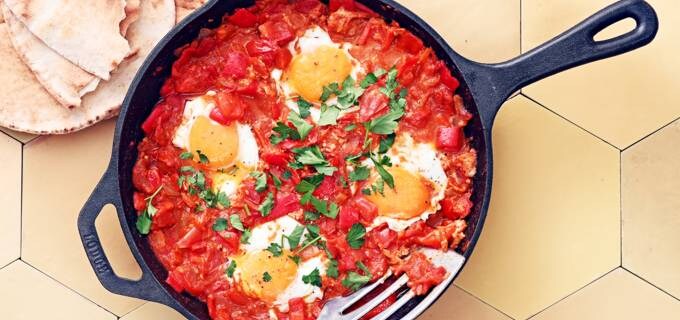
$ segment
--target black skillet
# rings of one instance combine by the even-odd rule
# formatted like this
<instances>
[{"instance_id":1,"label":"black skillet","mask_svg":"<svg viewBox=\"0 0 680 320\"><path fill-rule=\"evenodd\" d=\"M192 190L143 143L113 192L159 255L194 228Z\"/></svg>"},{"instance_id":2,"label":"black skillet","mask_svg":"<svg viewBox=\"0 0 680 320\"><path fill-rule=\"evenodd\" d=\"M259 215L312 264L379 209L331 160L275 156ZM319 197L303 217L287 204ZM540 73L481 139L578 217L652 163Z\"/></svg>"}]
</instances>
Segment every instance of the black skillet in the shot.
<instances>
[{"instance_id":1,"label":"black skillet","mask_svg":"<svg viewBox=\"0 0 680 320\"><path fill-rule=\"evenodd\" d=\"M253 0L212 0L174 29L160 42L140 69L129 90L117 123L111 159L108 169L81 211L78 221L79 232L90 262L98 278L106 289L114 293L162 303L175 309L190 319L209 319L205 304L186 294L177 294L164 281L167 273L154 255L146 240L135 229L136 213L133 207L132 169L137 157L137 144L143 137L140 126L159 99L159 91L175 59L175 50L195 39L202 28L214 28L219 25L223 16L236 8L252 6ZM439 58L447 63L461 83L458 93L464 97L466 107L475 115L465 132L478 152L477 174L474 180L473 209L468 221L467 240L460 253L466 258L470 256L480 234L488 208L492 177L491 129L494 118L502 103L514 92L524 86L561 71L586 63L620 54L643 46L654 40L658 27L657 17L651 6L643 0L622 0L604 9L547 43L510 61L497 64L482 64L471 61L457 54L434 30L415 14L392 0L359 0L387 20L393 20L420 37L426 45L434 49ZM107 204L112 204L116 207L123 231L131 250L143 273L139 280L124 279L115 275L103 251L94 225L101 208ZM438 290L426 296L414 298L403 306L391 319L413 319L433 303L442 292ZM636 21L636 28L625 34L604 41L595 41L594 36L606 27L630 17ZM448 286L456 274L448 278L444 286Z\"/></svg>"}]
</instances>

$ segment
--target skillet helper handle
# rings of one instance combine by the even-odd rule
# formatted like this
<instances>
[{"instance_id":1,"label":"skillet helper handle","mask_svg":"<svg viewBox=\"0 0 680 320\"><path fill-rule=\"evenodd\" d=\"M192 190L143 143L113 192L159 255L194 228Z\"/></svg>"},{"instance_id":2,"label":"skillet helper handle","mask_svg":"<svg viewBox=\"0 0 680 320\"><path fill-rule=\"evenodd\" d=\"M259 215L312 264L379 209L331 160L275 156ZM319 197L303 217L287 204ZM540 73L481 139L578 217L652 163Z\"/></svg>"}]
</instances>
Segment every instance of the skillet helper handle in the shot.
<instances>
[{"instance_id":1,"label":"skillet helper handle","mask_svg":"<svg viewBox=\"0 0 680 320\"><path fill-rule=\"evenodd\" d=\"M559 72L594 61L618 55L641 47L651 42L654 38L658 30L658 18L652 7L645 0L622 0L607 7L567 31L544 44L510 61L498 64L484 64L470 63L467 74L474 73L473 77L480 86L473 85L471 89L477 88L481 93L485 90L482 86L489 86L485 89L493 88L493 94L486 97L480 97L484 102L480 111L485 119L490 124L503 101L518 89ZM636 27L627 33L605 40L597 41L593 38L601 31L614 24L630 17L636 21Z\"/></svg>"},{"instance_id":2,"label":"skillet helper handle","mask_svg":"<svg viewBox=\"0 0 680 320\"><path fill-rule=\"evenodd\" d=\"M117 294L148 300L160 302L163 297L152 275L148 270L144 270L141 279L137 280L132 280L118 277L114 272L103 249L95 226L95 222L105 204L113 204L118 211L122 210L122 206L118 197L117 178L114 170L109 169L104 175L87 201L81 211L78 218L78 226L80 237L91 265L98 279L107 290Z\"/></svg>"}]
</instances>

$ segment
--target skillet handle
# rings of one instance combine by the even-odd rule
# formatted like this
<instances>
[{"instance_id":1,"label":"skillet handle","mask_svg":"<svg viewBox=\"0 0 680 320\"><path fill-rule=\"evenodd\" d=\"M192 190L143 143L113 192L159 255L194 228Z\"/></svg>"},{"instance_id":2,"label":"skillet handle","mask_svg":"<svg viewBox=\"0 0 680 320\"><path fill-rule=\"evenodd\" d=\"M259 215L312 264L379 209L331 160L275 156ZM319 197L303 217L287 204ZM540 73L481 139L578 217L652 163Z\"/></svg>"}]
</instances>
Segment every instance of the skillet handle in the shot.
<instances>
[{"instance_id":1,"label":"skillet handle","mask_svg":"<svg viewBox=\"0 0 680 320\"><path fill-rule=\"evenodd\" d=\"M489 129L502 102L514 92L527 85L564 70L594 61L618 55L646 45L654 39L658 29L658 18L653 8L645 0L622 0L607 7L567 31L544 44L512 60L497 64L480 64L468 60L462 63L461 69L467 79L471 79L468 84L476 98L485 127ZM594 36L606 28L626 18L633 18L637 24L634 29L624 34L607 40L595 41Z\"/></svg>"},{"instance_id":2,"label":"skillet handle","mask_svg":"<svg viewBox=\"0 0 680 320\"><path fill-rule=\"evenodd\" d=\"M80 212L78 219L78 226L80 237L85 249L86 254L97 277L104 287L111 292L122 295L159 302L166 302L165 296L150 271L142 267L143 273L140 280L132 280L118 277L114 272L104 252L95 226L95 222L105 204L113 204L118 212L122 212L123 208L119 196L116 172L109 168L100 181Z\"/></svg>"}]
</instances>

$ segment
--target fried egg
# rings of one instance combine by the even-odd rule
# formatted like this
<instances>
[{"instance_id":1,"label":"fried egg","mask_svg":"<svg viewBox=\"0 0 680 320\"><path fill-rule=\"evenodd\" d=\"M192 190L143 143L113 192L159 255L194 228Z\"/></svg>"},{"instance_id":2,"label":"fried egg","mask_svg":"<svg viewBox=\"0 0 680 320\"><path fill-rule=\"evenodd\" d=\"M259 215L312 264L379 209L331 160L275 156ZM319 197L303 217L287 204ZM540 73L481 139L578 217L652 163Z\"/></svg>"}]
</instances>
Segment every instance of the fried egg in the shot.
<instances>
[{"instance_id":1,"label":"fried egg","mask_svg":"<svg viewBox=\"0 0 680 320\"><path fill-rule=\"evenodd\" d=\"M287 106L292 110L299 111L297 105L297 98L300 97L318 106L323 92L323 87L333 83L341 84L349 75L356 79L365 72L360 62L351 55L349 51L353 45L349 43L337 43L332 40L326 31L318 26L309 29L300 37L288 45L293 58L286 70L274 69L271 74L272 79L276 82L277 88L284 98ZM318 107L310 109L312 119L317 123L320 113ZM334 104L333 100L329 100L327 104Z\"/></svg>"},{"instance_id":2,"label":"fried egg","mask_svg":"<svg viewBox=\"0 0 680 320\"><path fill-rule=\"evenodd\" d=\"M214 121L209 118L210 113L216 106L214 101L215 91L209 91L205 95L194 98L186 102L183 114L182 122L178 127L173 138L173 145L193 153L202 152L209 160L209 164L214 170L212 177L215 191L221 191L230 196L234 194L243 179L258 166L259 158L259 149L251 127L247 124L236 122L229 125L223 125Z\"/></svg>"},{"instance_id":3,"label":"fried egg","mask_svg":"<svg viewBox=\"0 0 680 320\"><path fill-rule=\"evenodd\" d=\"M387 171L393 176L395 188L391 188L385 184L383 194L373 192L366 197L378 207L378 215L373 222L372 228L387 222L388 227L396 231L402 231L419 220L425 220L440 209L440 201L444 198L448 179L437 153L435 145L428 143L416 143L409 134L401 134L397 136L394 146L388 152L393 167L386 167ZM375 172L367 181L370 186L381 178ZM374 166L369 162L364 163L369 166Z\"/></svg>"},{"instance_id":4,"label":"fried egg","mask_svg":"<svg viewBox=\"0 0 680 320\"><path fill-rule=\"evenodd\" d=\"M247 294L260 299L274 306L281 312L287 312L289 299L302 298L305 302L310 303L323 298L323 293L322 289L311 284L304 283L303 277L312 273L317 268L321 277L325 274L328 261L324 253L301 261L297 264L289 257L294 254L284 236L290 235L296 227L304 227L290 216L284 216L275 220L253 227L249 244L241 244L241 254L231 257L229 264L233 261L237 264L233 276L230 280L237 285ZM265 250L273 243L282 244L283 253L276 257L272 252ZM266 271L271 279L267 282L263 277ZM301 240L307 235L305 231Z\"/></svg>"}]
</instances>

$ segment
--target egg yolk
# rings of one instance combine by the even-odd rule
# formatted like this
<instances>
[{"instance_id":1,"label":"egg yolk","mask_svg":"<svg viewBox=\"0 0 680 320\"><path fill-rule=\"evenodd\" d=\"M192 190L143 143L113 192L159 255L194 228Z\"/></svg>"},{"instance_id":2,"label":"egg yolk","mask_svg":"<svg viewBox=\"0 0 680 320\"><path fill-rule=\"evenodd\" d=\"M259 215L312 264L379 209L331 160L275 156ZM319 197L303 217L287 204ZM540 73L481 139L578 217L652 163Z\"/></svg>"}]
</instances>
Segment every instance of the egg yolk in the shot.
<instances>
[{"instance_id":1,"label":"egg yolk","mask_svg":"<svg viewBox=\"0 0 680 320\"><path fill-rule=\"evenodd\" d=\"M227 165L234 162L238 153L239 143L237 128L235 124L227 126L215 123L205 116L200 116L195 121L191 129L189 137L189 146L191 151L195 152L199 151L207 156L210 161L211 165L218 166Z\"/></svg>"},{"instance_id":2,"label":"egg yolk","mask_svg":"<svg viewBox=\"0 0 680 320\"><path fill-rule=\"evenodd\" d=\"M291 253L287 250L284 250L283 254L275 258L270 251L251 252L235 259L239 270L241 271L240 277L240 281L242 288L246 293L269 303L273 303L280 294L295 280L297 272L297 266L293 260L288 257ZM270 281L265 281L262 277L266 271L271 277Z\"/></svg>"},{"instance_id":3,"label":"egg yolk","mask_svg":"<svg viewBox=\"0 0 680 320\"><path fill-rule=\"evenodd\" d=\"M332 83L341 83L350 75L352 68L352 64L346 53L340 49L328 46L322 46L309 53L301 54L294 57L289 66L287 74L288 81L298 94L308 101L314 102L318 102L323 92L323 87Z\"/></svg>"},{"instance_id":4,"label":"egg yolk","mask_svg":"<svg viewBox=\"0 0 680 320\"><path fill-rule=\"evenodd\" d=\"M386 185L384 187L384 196L379 193L373 193L367 197L369 201L373 202L378 208L378 214L387 217L406 220L419 216L429 208L430 204L430 200L431 188L425 179L402 168L394 167L388 170L393 177L395 188L393 189Z\"/></svg>"}]
</instances>

